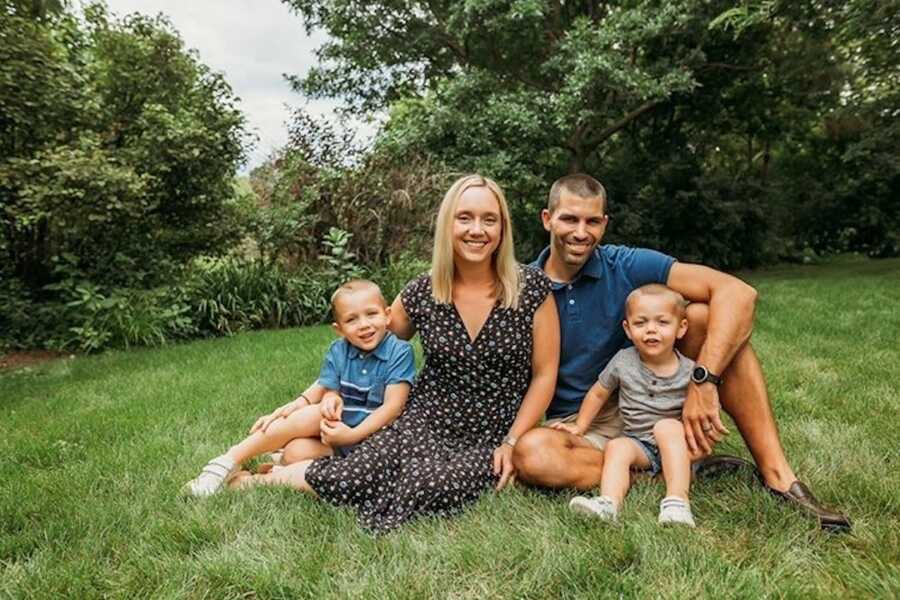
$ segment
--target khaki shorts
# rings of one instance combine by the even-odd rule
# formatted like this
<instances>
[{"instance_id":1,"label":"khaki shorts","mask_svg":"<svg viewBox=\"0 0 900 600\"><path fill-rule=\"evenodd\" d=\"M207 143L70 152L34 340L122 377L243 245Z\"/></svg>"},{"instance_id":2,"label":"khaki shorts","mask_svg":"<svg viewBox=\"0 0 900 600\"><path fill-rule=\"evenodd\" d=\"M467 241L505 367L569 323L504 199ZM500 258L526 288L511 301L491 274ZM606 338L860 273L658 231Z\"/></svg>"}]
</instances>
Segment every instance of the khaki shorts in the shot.
<instances>
[{"instance_id":1,"label":"khaki shorts","mask_svg":"<svg viewBox=\"0 0 900 600\"><path fill-rule=\"evenodd\" d=\"M617 406L612 410L602 410L594 420L587 431L583 436L589 443L599 450L603 450L608 441L617 437L621 436L623 429L623 423ZM557 423L576 423L578 412L568 416L548 419L543 424L544 427L549 427Z\"/></svg>"}]
</instances>

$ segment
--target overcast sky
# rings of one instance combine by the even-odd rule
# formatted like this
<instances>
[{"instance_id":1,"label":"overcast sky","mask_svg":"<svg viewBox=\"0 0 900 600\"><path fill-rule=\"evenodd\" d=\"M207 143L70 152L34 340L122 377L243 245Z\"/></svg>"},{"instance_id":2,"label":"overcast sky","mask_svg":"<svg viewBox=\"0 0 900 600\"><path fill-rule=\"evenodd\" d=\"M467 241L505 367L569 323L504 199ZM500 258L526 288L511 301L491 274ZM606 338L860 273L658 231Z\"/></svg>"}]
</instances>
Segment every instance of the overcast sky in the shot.
<instances>
[{"instance_id":1,"label":"overcast sky","mask_svg":"<svg viewBox=\"0 0 900 600\"><path fill-rule=\"evenodd\" d=\"M135 12L152 15L160 13L167 15L187 46L198 51L201 61L215 70L222 72L239 97L250 128L260 137L245 169L258 165L273 148L283 145L286 140L285 121L289 113L284 105L301 106L308 101L292 91L282 74L303 74L316 62L314 50L326 37L321 34L308 36L299 17L289 11L288 7L278 0L107 0L110 11L119 17ZM315 101L307 104L310 113L331 115L336 103L328 101Z\"/></svg>"}]
</instances>

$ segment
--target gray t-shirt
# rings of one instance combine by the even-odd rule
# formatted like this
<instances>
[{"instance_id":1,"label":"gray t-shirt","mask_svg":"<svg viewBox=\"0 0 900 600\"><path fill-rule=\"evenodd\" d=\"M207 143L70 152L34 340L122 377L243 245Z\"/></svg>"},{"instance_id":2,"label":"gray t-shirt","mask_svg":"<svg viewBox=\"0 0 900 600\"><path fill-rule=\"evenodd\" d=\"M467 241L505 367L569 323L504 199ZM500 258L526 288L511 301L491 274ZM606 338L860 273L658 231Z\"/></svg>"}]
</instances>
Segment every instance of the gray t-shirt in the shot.
<instances>
[{"instance_id":1,"label":"gray t-shirt","mask_svg":"<svg viewBox=\"0 0 900 600\"><path fill-rule=\"evenodd\" d=\"M673 418L680 419L691 372L695 364L691 359L685 357L676 350L679 365L676 372L668 377L658 376L642 363L638 351L633 346L619 351L600 374L598 380L603 387L611 391L618 389L618 400L619 408L624 424L624 433L628 434L643 440L655 443L652 432L654 424L664 418Z\"/></svg>"}]
</instances>

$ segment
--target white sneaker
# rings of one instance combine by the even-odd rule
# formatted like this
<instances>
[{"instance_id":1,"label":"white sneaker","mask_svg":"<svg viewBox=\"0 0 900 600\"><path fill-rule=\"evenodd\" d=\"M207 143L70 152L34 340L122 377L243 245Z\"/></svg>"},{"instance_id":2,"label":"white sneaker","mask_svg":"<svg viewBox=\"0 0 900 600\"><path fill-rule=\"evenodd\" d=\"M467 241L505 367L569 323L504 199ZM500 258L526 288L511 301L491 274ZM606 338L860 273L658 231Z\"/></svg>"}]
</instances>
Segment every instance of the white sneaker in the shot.
<instances>
[{"instance_id":1,"label":"white sneaker","mask_svg":"<svg viewBox=\"0 0 900 600\"><path fill-rule=\"evenodd\" d=\"M190 495L197 497L205 497L210 496L220 491L239 469L239 465L229 458L223 455L213 459L203 468L198 476L186 484L183 489L184 493Z\"/></svg>"},{"instance_id":2,"label":"white sneaker","mask_svg":"<svg viewBox=\"0 0 900 600\"><path fill-rule=\"evenodd\" d=\"M667 496L660 502L660 511L658 520L659 524L671 524L684 525L694 528L695 524L689 503L684 499L674 496Z\"/></svg>"},{"instance_id":3,"label":"white sneaker","mask_svg":"<svg viewBox=\"0 0 900 600\"><path fill-rule=\"evenodd\" d=\"M569 507L572 511L585 516L596 517L604 521L612 523L617 522L618 512L615 504L613 500L607 496L588 497L586 496L576 496L569 502Z\"/></svg>"}]
</instances>

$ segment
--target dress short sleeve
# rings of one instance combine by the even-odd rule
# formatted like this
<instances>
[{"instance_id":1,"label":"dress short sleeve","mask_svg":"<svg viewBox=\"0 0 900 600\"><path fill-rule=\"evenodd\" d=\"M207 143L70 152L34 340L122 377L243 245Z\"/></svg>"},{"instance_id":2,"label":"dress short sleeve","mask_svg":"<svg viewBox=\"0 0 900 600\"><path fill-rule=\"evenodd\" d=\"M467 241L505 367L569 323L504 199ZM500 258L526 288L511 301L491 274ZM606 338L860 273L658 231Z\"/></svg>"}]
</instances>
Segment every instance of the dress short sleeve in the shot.
<instances>
[{"instance_id":1,"label":"dress short sleeve","mask_svg":"<svg viewBox=\"0 0 900 600\"><path fill-rule=\"evenodd\" d=\"M543 271L536 267L528 265L521 265L521 270L522 282L520 296L520 310L524 310L529 316L533 316L536 311L543 303L551 291L551 281Z\"/></svg>"},{"instance_id":2,"label":"dress short sleeve","mask_svg":"<svg viewBox=\"0 0 900 600\"><path fill-rule=\"evenodd\" d=\"M420 322L422 317L423 309L432 299L430 274L426 273L417 277L408 283L400 293L401 303L411 322L416 329L420 329Z\"/></svg>"}]
</instances>

